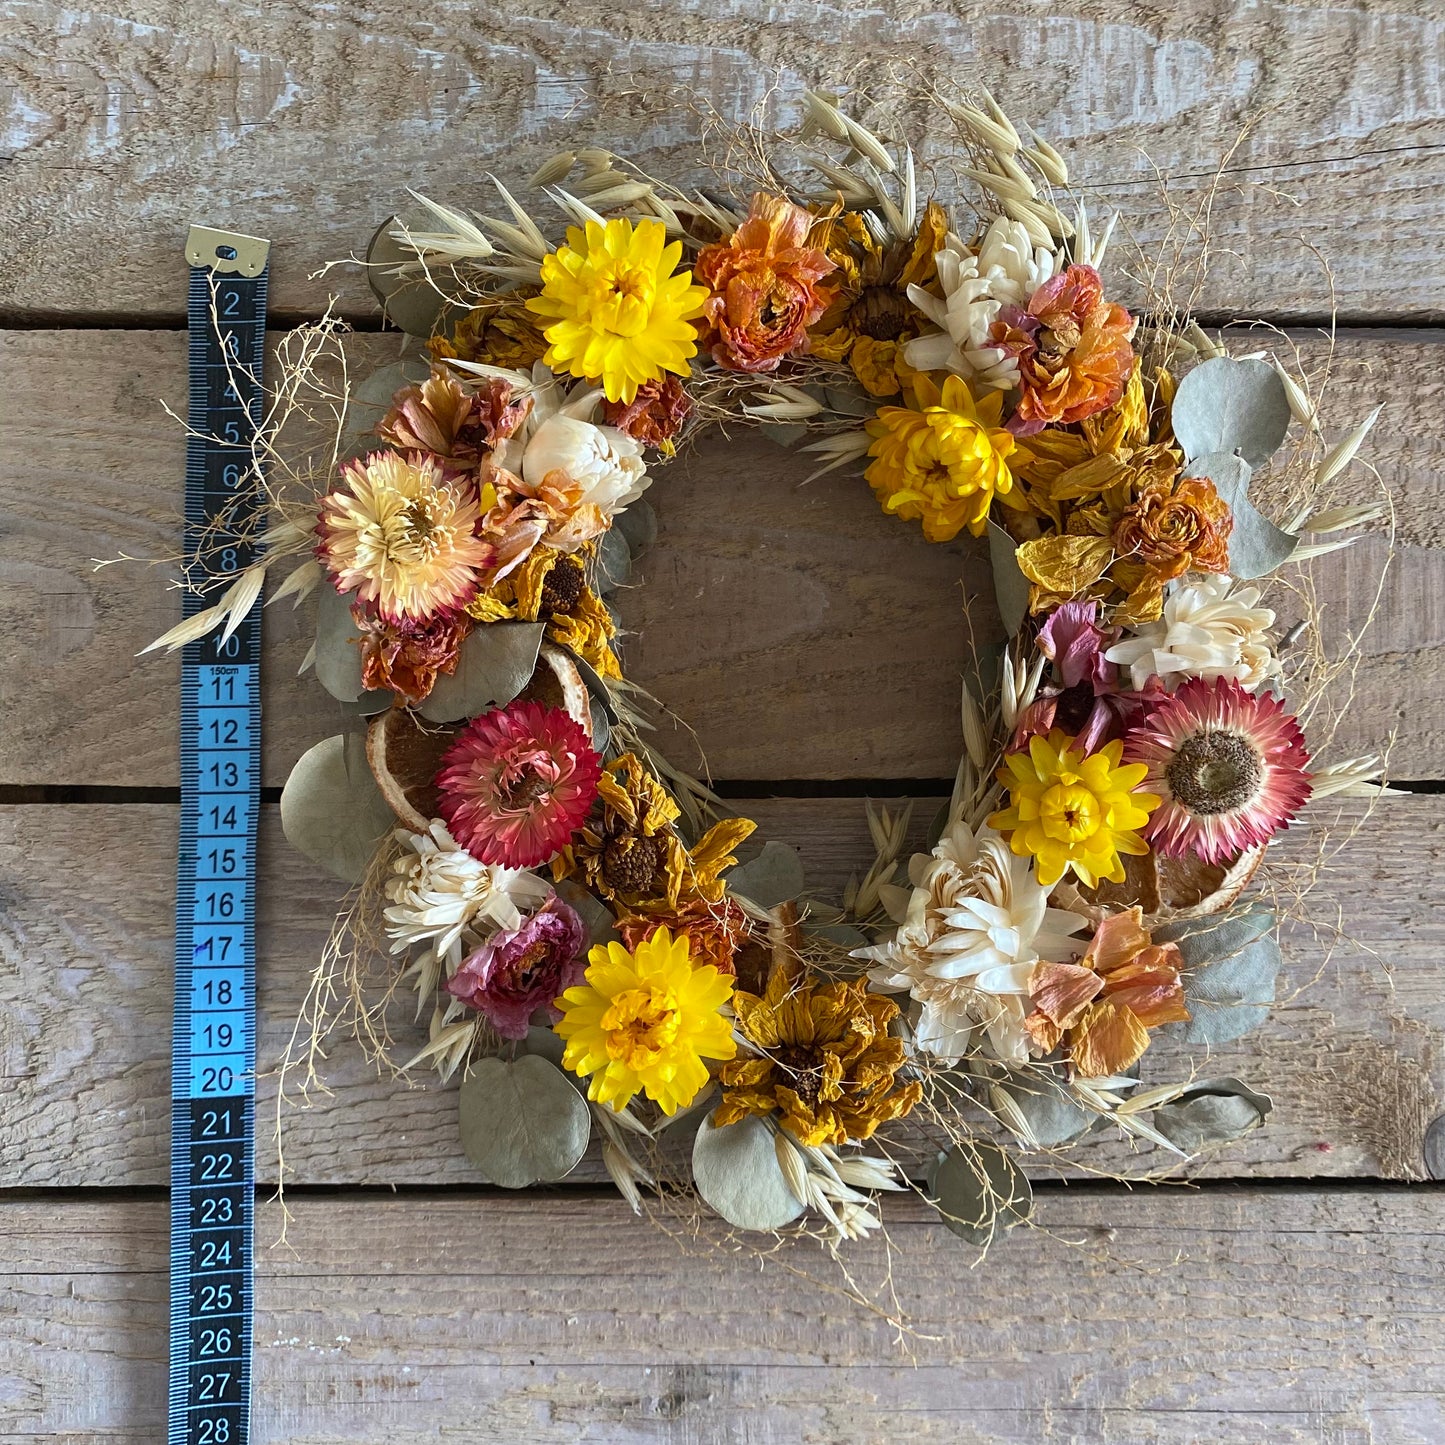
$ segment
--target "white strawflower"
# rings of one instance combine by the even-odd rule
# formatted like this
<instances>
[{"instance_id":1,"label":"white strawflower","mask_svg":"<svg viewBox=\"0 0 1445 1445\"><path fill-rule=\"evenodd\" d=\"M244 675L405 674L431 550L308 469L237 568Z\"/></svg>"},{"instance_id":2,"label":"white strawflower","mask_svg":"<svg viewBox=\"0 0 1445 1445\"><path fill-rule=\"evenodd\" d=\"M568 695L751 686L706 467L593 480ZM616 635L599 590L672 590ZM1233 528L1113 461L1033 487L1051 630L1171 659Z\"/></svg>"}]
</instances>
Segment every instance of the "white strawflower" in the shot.
<instances>
[{"instance_id":1,"label":"white strawflower","mask_svg":"<svg viewBox=\"0 0 1445 1445\"><path fill-rule=\"evenodd\" d=\"M1276 622L1273 610L1258 605L1261 590L1255 585L1239 585L1226 575L1203 575L1175 587L1165 599L1161 619L1144 625L1105 652L1106 659L1128 669L1134 689L1142 690L1151 677L1158 677L1169 691L1188 678L1232 679L1251 692L1280 671L1266 631Z\"/></svg>"},{"instance_id":2,"label":"white strawflower","mask_svg":"<svg viewBox=\"0 0 1445 1445\"><path fill-rule=\"evenodd\" d=\"M931 855L915 855L909 869L914 888L904 920L891 941L853 953L880 965L869 976L880 989L905 989L922 1008L914 1037L920 1050L954 1063L967 1053L980 1029L993 1053L1004 1061L1022 1063L1029 1057L1023 1022L1029 1010L1028 989L1034 966L1041 961L1062 962L1083 952L1083 944L1070 936L1087 927L1083 917L1047 906L1049 890L1038 884L1030 859L1014 856L1002 836L985 826L975 833L961 820L946 831Z\"/></svg>"},{"instance_id":3,"label":"white strawflower","mask_svg":"<svg viewBox=\"0 0 1445 1445\"><path fill-rule=\"evenodd\" d=\"M484 864L457 846L442 820L434 820L426 834L398 828L397 837L409 851L394 864L395 875L386 886L391 905L383 911L393 955L423 943L446 965L448 977L461 963L463 934L474 924L484 924L486 932L520 927L523 908L534 909L546 900L552 890L544 880L529 871Z\"/></svg>"},{"instance_id":4,"label":"white strawflower","mask_svg":"<svg viewBox=\"0 0 1445 1445\"><path fill-rule=\"evenodd\" d=\"M573 510L593 516L601 525L584 535L568 533L547 539L569 551L605 527L649 486L641 443L621 430L592 421L602 400L602 390L579 387L566 396L554 376L540 363L534 368L533 405L520 430L497 450L495 461L506 470L519 474L532 487L540 487L550 472L562 472L579 491L572 501Z\"/></svg>"},{"instance_id":5,"label":"white strawflower","mask_svg":"<svg viewBox=\"0 0 1445 1445\"><path fill-rule=\"evenodd\" d=\"M942 300L917 286L908 287L909 299L941 329L906 343L904 359L917 370L948 370L979 385L1002 390L1018 384L1018 361L989 343L989 331L1004 304L1026 305L1035 290L1054 275L1058 259L1047 249L1034 247L1023 224L1000 217L992 221L976 251L951 232L936 259Z\"/></svg>"}]
</instances>

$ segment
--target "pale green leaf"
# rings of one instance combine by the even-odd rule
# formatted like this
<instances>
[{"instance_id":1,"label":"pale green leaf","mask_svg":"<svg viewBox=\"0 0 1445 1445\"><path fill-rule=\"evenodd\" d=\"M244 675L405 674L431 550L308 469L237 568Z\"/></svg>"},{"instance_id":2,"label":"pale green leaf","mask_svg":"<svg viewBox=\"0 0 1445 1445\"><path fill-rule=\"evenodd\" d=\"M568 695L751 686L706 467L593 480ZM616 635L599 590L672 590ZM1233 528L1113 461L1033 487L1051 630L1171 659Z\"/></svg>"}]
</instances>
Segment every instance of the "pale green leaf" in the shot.
<instances>
[{"instance_id":1,"label":"pale green leaf","mask_svg":"<svg viewBox=\"0 0 1445 1445\"><path fill-rule=\"evenodd\" d=\"M572 1171L585 1153L592 1126L589 1108L559 1067L538 1054L525 1054L510 1062L486 1057L475 1064L458 1090L459 1126L463 1150L486 1182L511 1190L560 1180Z\"/></svg>"},{"instance_id":2,"label":"pale green leaf","mask_svg":"<svg viewBox=\"0 0 1445 1445\"><path fill-rule=\"evenodd\" d=\"M295 848L344 881L355 884L363 877L380 841L395 824L394 814L380 793L365 758L365 740L360 734L337 735L313 746L296 762L283 788L280 803L282 830Z\"/></svg>"},{"instance_id":3,"label":"pale green leaf","mask_svg":"<svg viewBox=\"0 0 1445 1445\"><path fill-rule=\"evenodd\" d=\"M314 663L317 678L332 696L346 704L359 701L365 691L362 668L361 633L354 620L351 610L352 595L339 595L329 581L323 581L318 590L316 646Z\"/></svg>"},{"instance_id":4,"label":"pale green leaf","mask_svg":"<svg viewBox=\"0 0 1445 1445\"><path fill-rule=\"evenodd\" d=\"M1194 1153L1207 1146L1231 1141L1262 1125L1272 1109L1272 1100L1234 1078L1222 1077L1201 1081L1193 1085L1177 1098L1153 1111L1152 1122L1160 1133L1179 1149Z\"/></svg>"},{"instance_id":5,"label":"pale green leaf","mask_svg":"<svg viewBox=\"0 0 1445 1445\"><path fill-rule=\"evenodd\" d=\"M534 672L545 628L543 623L502 621L478 625L463 641L454 675L440 674L431 692L416 710L431 722L449 722L475 717L488 708L508 704L526 687Z\"/></svg>"},{"instance_id":6,"label":"pale green leaf","mask_svg":"<svg viewBox=\"0 0 1445 1445\"><path fill-rule=\"evenodd\" d=\"M693 1177L699 1194L725 1221L744 1230L771 1231L785 1227L803 1213L804 1206L790 1190L777 1160L772 1133L762 1119L750 1116L720 1129L704 1118L695 1140L692 1159Z\"/></svg>"},{"instance_id":7,"label":"pale green leaf","mask_svg":"<svg viewBox=\"0 0 1445 1445\"><path fill-rule=\"evenodd\" d=\"M1032 1186L1007 1151L988 1141L978 1140L955 1145L937 1157L928 1177L928 1191L947 1228L976 1246L987 1246L997 1231L1010 1229L1030 1216L1033 1205Z\"/></svg>"},{"instance_id":8,"label":"pale green leaf","mask_svg":"<svg viewBox=\"0 0 1445 1445\"><path fill-rule=\"evenodd\" d=\"M1264 361L1219 357L1201 363L1182 378L1176 393L1171 414L1174 433L1187 458L1191 460L1212 452L1238 453L1251 468L1262 466L1283 442L1292 418L1288 394L1276 370Z\"/></svg>"},{"instance_id":9,"label":"pale green leaf","mask_svg":"<svg viewBox=\"0 0 1445 1445\"><path fill-rule=\"evenodd\" d=\"M1249 579L1265 576L1289 560L1299 546L1298 537L1281 529L1256 509L1247 494L1252 472L1246 462L1231 453L1216 452L1202 455L1193 460L1183 474L1189 477L1207 477L1232 511L1232 524L1228 540L1229 568L1234 577Z\"/></svg>"},{"instance_id":10,"label":"pale green leaf","mask_svg":"<svg viewBox=\"0 0 1445 1445\"><path fill-rule=\"evenodd\" d=\"M1017 544L1002 527L989 520L987 527L987 535L999 612L1006 633L1011 636L1018 633L1028 612L1030 585L1019 566L1016 555Z\"/></svg>"},{"instance_id":11,"label":"pale green leaf","mask_svg":"<svg viewBox=\"0 0 1445 1445\"><path fill-rule=\"evenodd\" d=\"M727 876L728 889L764 909L770 909L786 901L795 900L804 889L804 875L801 860L796 850L776 840L769 840L756 858L733 869Z\"/></svg>"}]
</instances>

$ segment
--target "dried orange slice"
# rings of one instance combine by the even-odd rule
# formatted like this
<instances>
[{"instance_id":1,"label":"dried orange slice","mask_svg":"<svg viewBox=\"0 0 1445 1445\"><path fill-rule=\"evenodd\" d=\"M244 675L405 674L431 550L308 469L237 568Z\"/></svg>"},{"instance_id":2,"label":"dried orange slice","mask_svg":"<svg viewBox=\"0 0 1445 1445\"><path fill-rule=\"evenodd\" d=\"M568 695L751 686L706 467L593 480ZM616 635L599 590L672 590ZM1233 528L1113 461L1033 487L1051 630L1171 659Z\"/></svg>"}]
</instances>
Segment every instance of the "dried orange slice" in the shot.
<instances>
[{"instance_id":1,"label":"dried orange slice","mask_svg":"<svg viewBox=\"0 0 1445 1445\"><path fill-rule=\"evenodd\" d=\"M400 821L415 832L424 832L437 815L438 795L434 780L443 755L462 725L426 723L406 708L392 708L372 719L367 736L367 759L379 788Z\"/></svg>"}]
</instances>

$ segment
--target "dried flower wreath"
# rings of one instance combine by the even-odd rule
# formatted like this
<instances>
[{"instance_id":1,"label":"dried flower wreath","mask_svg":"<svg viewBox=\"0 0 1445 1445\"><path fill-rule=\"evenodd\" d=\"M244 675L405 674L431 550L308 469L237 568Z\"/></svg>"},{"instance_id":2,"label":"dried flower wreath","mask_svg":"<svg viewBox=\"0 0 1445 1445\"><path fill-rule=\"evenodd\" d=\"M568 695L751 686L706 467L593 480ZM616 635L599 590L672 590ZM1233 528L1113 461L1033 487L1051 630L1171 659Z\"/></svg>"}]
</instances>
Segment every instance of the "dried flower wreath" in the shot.
<instances>
[{"instance_id":1,"label":"dried flower wreath","mask_svg":"<svg viewBox=\"0 0 1445 1445\"><path fill-rule=\"evenodd\" d=\"M816 1230L836 1243L880 1226L879 1192L915 1188L975 1244L1028 1216L1031 1194L1016 1153L1055 1149L1104 1124L1180 1159L1260 1125L1270 1100L1230 1077L1145 1083L1140 1063L1161 1033L1209 1051L1265 1019L1281 959L1274 908L1244 898L1270 842L1311 800L1378 789L1379 758L1320 764L1300 724L1343 666L1281 654L1265 579L1351 540L1301 541L1372 521L1385 507L1333 499L1376 414L1327 449L1305 384L1276 358L1230 356L1163 294L1144 320L1111 299L1104 265L1112 231L1055 205L1069 178L1059 153L981 94L977 104L933 94L974 162L960 173L973 201L925 199L910 147L883 141L830 98L813 93L797 135L747 135L704 193L660 184L605 150L560 154L531 179L572 225L554 235L498 182L505 220L465 214L417 196L434 230L387 222L365 258L374 288L417 349L356 387L322 382L323 358L345 360L331 319L288 339L254 478L272 503L263 559L218 604L157 643L173 647L231 621L285 562L296 562L271 598L319 596L314 674L366 727L308 750L285 784L281 821L294 846L357 886L317 970L287 1068L314 1074L324 1037L342 1018L387 1058L391 991L410 984L430 1035L407 1064L458 1076L461 1144L484 1180L513 1188L564 1177L600 1132L602 1163L635 1209L678 1198L747 1231ZM754 829L648 745L645 697L624 679L609 598L654 533L643 492L682 440L718 420L755 423L826 470L860 463L881 507L933 543L986 534L1010 641L963 686L962 761L929 851L902 863L907 814L869 808L877 861L837 905L808 896L796 854L775 842L739 866L737 853ZM288 440L296 420L325 423L318 447ZM388 960L381 1000L367 990L378 958ZM1280 526L1255 506L1265 486Z\"/></svg>"}]
</instances>

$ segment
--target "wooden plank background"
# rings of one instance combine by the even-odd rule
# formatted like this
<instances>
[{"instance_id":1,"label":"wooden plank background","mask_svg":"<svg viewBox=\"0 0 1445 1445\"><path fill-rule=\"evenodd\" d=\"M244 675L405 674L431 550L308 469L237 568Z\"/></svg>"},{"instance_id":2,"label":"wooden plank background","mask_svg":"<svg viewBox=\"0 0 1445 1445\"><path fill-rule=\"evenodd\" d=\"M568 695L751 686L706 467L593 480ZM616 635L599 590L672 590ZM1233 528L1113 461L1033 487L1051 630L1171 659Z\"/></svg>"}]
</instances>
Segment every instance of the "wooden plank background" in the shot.
<instances>
[{"instance_id":1,"label":"wooden plank background","mask_svg":"<svg viewBox=\"0 0 1445 1445\"><path fill-rule=\"evenodd\" d=\"M799 0L676 0L643 8L573 3L201 7L155 0L87 12L50 0L1 0L0 636L0 1324L0 1442L154 1440L161 1429L165 1335L166 1053L176 808L175 666L132 655L176 616L165 567L92 569L94 558L165 555L178 533L182 439L159 406L184 400L183 233L192 218L271 236L277 324L314 317L331 297L361 323L370 315L354 270L318 275L415 189L481 207L487 170L513 180L561 145L605 143L680 178L705 127L698 106L795 118L801 84L901 74L978 76L1061 146L1094 203L1125 208L1130 240L1156 245L1175 206L1197 206L1246 121L1214 205L1215 264L1201 304L1214 320L1256 316L1286 327L1311 371L1325 364L1331 294L1339 317L1325 420L1333 429L1386 402L1368 454L1396 504L1396 549L1338 752L1394 735L1392 771L1418 791L1385 799L1328 872L1309 925L1290 929L1282 1006L1259 1035L1205 1063L1255 1080L1277 1099L1270 1127L1194 1166L1189 1190L1040 1182L1041 1231L1011 1235L983 1268L906 1200L890 1211L896 1253L873 1243L852 1256L865 1283L891 1277L914 1337L790 1274L831 1278L825 1257L803 1248L764 1271L747 1251L680 1248L622 1210L590 1160L570 1187L519 1198L480 1189L455 1150L452 1091L396 1089L344 1046L331 1059L333 1096L287 1117L291 1245L260 1254L257 1440L822 1441L1436 1442L1445 1436L1441 1270L1445 1159L1445 950L1440 911L1445 763L1445 309L1445 23L1434 0L1326 4L1191 0L1174 7L1040 0L1001 14L967 0L883 0L867 8ZM859 795L927 794L956 758L955 686L968 635L996 627L986 567L972 544L933 548L881 516L856 477L799 486L796 462L757 438L739 438L678 464L653 489L662 532L623 608L629 670L693 726L711 768L768 833L799 846L815 886L834 889L868 856ZM262 832L261 1054L274 1065L336 890L286 851L269 809ZM307 648L304 614L267 613L266 784L343 718L295 668ZM1363 625L1388 545L1382 532L1314 572L1339 635ZM944 179L957 153L931 133L922 158ZM359 361L385 356L395 340L366 334L351 342ZM1279 857L1303 865L1317 838L1301 829ZM259 1173L277 1174L263 1118ZM666 746L695 763L687 732Z\"/></svg>"}]
</instances>

